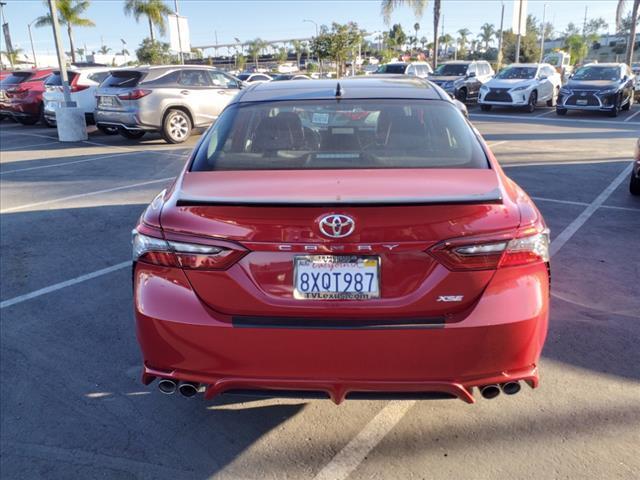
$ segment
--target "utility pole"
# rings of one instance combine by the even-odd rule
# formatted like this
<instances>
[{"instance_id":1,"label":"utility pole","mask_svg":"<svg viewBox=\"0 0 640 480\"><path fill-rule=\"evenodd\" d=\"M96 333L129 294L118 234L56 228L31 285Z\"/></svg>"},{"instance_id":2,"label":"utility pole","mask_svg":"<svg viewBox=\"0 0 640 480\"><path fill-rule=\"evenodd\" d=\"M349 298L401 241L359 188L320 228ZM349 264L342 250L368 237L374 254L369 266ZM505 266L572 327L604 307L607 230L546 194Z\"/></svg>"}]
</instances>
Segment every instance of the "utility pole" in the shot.
<instances>
[{"instance_id":1,"label":"utility pole","mask_svg":"<svg viewBox=\"0 0 640 480\"><path fill-rule=\"evenodd\" d=\"M13 50L10 39L8 23L5 20L4 11L4 7L6 4L6 2L0 2L0 21L1 27L5 36L5 41L7 46L6 48L9 61L12 68L14 67L13 60Z\"/></svg>"},{"instance_id":2,"label":"utility pole","mask_svg":"<svg viewBox=\"0 0 640 480\"><path fill-rule=\"evenodd\" d=\"M176 21L179 44L179 52L180 64L184 64L183 50L182 45L182 38L180 30L180 19L178 5L178 0L174 0L175 13L176 17Z\"/></svg>"},{"instance_id":3,"label":"utility pole","mask_svg":"<svg viewBox=\"0 0 640 480\"><path fill-rule=\"evenodd\" d=\"M501 11L500 32L498 50L497 67L497 71L499 71L501 67L503 54L502 53L503 36L504 16L505 6L503 1L502 3Z\"/></svg>"},{"instance_id":4,"label":"utility pole","mask_svg":"<svg viewBox=\"0 0 640 480\"><path fill-rule=\"evenodd\" d=\"M540 52L539 63L542 63L544 52L545 30L545 24L546 12L547 4L545 3L543 7L543 16L541 28L541 37Z\"/></svg>"},{"instance_id":5,"label":"utility pole","mask_svg":"<svg viewBox=\"0 0 640 480\"><path fill-rule=\"evenodd\" d=\"M59 141L70 141L75 142L87 139L87 133L84 112L77 108L76 103L71 101L66 65L61 37L56 0L48 0L52 26L59 66L64 98L64 102L56 111L56 122Z\"/></svg>"},{"instance_id":6,"label":"utility pole","mask_svg":"<svg viewBox=\"0 0 640 480\"><path fill-rule=\"evenodd\" d=\"M215 44L216 45L214 49L214 54L216 58L218 54L218 41L217 30L214 30Z\"/></svg>"},{"instance_id":7,"label":"utility pole","mask_svg":"<svg viewBox=\"0 0 640 480\"><path fill-rule=\"evenodd\" d=\"M522 0L518 0L518 15L517 19L518 31L516 39L515 62L515 63L519 63L520 55L521 44L522 16Z\"/></svg>"},{"instance_id":8,"label":"utility pole","mask_svg":"<svg viewBox=\"0 0 640 480\"><path fill-rule=\"evenodd\" d=\"M37 67L37 59L34 47L34 43L33 42L31 26L31 25L38 19L34 20L28 24L28 30L29 36L32 52L34 63L34 67L38 68Z\"/></svg>"}]
</instances>

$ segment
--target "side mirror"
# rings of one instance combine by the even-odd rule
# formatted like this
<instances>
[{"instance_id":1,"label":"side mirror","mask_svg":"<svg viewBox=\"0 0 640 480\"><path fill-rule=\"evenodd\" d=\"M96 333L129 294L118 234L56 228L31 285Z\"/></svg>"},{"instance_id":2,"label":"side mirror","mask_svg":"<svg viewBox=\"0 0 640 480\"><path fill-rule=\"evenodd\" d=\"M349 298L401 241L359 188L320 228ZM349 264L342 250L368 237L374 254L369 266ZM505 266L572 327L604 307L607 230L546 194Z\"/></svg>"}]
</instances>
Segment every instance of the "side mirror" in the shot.
<instances>
[{"instance_id":1,"label":"side mirror","mask_svg":"<svg viewBox=\"0 0 640 480\"><path fill-rule=\"evenodd\" d=\"M476 72L471 72L467 74L467 77L470 78L475 78L476 76Z\"/></svg>"},{"instance_id":2,"label":"side mirror","mask_svg":"<svg viewBox=\"0 0 640 480\"><path fill-rule=\"evenodd\" d=\"M629 78L628 77L627 75L624 75L622 79L622 82L627 82Z\"/></svg>"},{"instance_id":3,"label":"side mirror","mask_svg":"<svg viewBox=\"0 0 640 480\"><path fill-rule=\"evenodd\" d=\"M544 74L543 74L539 76L539 80L545 80L549 78L548 75Z\"/></svg>"}]
</instances>

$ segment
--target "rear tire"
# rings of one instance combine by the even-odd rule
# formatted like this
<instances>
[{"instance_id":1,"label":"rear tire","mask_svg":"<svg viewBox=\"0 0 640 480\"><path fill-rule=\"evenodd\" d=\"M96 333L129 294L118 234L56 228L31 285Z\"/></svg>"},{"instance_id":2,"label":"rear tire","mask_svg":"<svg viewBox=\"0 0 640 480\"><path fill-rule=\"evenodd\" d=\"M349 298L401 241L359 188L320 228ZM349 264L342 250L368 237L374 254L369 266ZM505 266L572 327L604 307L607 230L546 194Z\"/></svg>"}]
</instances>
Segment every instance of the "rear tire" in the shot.
<instances>
[{"instance_id":1,"label":"rear tire","mask_svg":"<svg viewBox=\"0 0 640 480\"><path fill-rule=\"evenodd\" d=\"M492 107L492 105L488 105L482 104L480 106L481 110L487 112L487 111L491 111Z\"/></svg>"},{"instance_id":2,"label":"rear tire","mask_svg":"<svg viewBox=\"0 0 640 480\"><path fill-rule=\"evenodd\" d=\"M122 136L128 139L138 139L142 138L145 134L146 132L142 130L129 130L121 127L119 128L118 129L118 133Z\"/></svg>"},{"instance_id":3,"label":"rear tire","mask_svg":"<svg viewBox=\"0 0 640 480\"><path fill-rule=\"evenodd\" d=\"M632 175L629 187L630 193L637 196L640 195L640 178L636 177L634 176L636 175Z\"/></svg>"},{"instance_id":4,"label":"rear tire","mask_svg":"<svg viewBox=\"0 0 640 480\"><path fill-rule=\"evenodd\" d=\"M163 139L168 143L173 144L182 143L190 137L192 129L192 124L188 114L182 110L172 109L166 113L163 123L162 134Z\"/></svg>"},{"instance_id":5,"label":"rear tire","mask_svg":"<svg viewBox=\"0 0 640 480\"><path fill-rule=\"evenodd\" d=\"M567 113L567 109L559 108L556 107L556 114L559 116L565 116Z\"/></svg>"},{"instance_id":6,"label":"rear tire","mask_svg":"<svg viewBox=\"0 0 640 480\"><path fill-rule=\"evenodd\" d=\"M97 129L102 133L106 135L115 135L119 133L118 128L118 127L99 125L97 125Z\"/></svg>"},{"instance_id":7,"label":"rear tire","mask_svg":"<svg viewBox=\"0 0 640 480\"><path fill-rule=\"evenodd\" d=\"M526 108L526 112L531 113L535 111L537 103L537 92L534 90L530 95L528 104L527 104Z\"/></svg>"},{"instance_id":8,"label":"rear tire","mask_svg":"<svg viewBox=\"0 0 640 480\"><path fill-rule=\"evenodd\" d=\"M20 124L28 126L34 125L38 123L40 119L39 117L16 117L17 120Z\"/></svg>"}]
</instances>

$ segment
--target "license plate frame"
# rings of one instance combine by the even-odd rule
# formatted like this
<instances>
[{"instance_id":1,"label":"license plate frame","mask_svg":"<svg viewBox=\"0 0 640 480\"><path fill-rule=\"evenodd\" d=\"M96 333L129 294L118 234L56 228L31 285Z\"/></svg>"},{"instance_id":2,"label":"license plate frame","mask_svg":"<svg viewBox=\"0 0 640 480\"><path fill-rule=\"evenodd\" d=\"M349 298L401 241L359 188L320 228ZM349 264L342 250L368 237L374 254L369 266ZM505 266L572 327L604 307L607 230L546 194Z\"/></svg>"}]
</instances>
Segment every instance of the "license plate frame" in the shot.
<instances>
[{"instance_id":1,"label":"license plate frame","mask_svg":"<svg viewBox=\"0 0 640 480\"><path fill-rule=\"evenodd\" d=\"M374 255L298 255L293 258L293 298L299 300L320 300L324 301L339 300L370 300L380 298L381 294L381 257ZM318 278L308 277L309 286L306 290L302 288L300 280L304 274L317 267ZM363 289L358 292L356 288L355 273L362 274ZM344 276L351 273L353 277L348 283ZM345 282L350 284L346 289L341 288ZM330 274L329 280L322 274Z\"/></svg>"},{"instance_id":2,"label":"license plate frame","mask_svg":"<svg viewBox=\"0 0 640 480\"><path fill-rule=\"evenodd\" d=\"M115 99L115 97L111 96L101 95L99 101L99 105L102 106L110 107L114 107L117 105Z\"/></svg>"},{"instance_id":3,"label":"license plate frame","mask_svg":"<svg viewBox=\"0 0 640 480\"><path fill-rule=\"evenodd\" d=\"M588 100L586 99L577 99L576 101L576 105L583 106L589 105L588 104Z\"/></svg>"}]
</instances>

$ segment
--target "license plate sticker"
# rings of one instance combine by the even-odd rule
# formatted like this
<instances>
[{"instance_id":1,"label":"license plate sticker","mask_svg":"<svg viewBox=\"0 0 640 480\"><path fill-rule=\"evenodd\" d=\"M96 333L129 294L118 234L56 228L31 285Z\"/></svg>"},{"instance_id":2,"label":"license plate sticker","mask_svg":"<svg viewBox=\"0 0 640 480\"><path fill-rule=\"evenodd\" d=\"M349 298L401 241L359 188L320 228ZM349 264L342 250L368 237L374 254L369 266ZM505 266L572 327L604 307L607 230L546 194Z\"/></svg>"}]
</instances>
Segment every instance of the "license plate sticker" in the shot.
<instances>
[{"instance_id":1,"label":"license plate sticker","mask_svg":"<svg viewBox=\"0 0 640 480\"><path fill-rule=\"evenodd\" d=\"M380 297L380 258L373 256L354 256L315 255L311 256L298 256L294 258L294 298L304 300L364 300Z\"/></svg>"},{"instance_id":2,"label":"license plate sticker","mask_svg":"<svg viewBox=\"0 0 640 480\"><path fill-rule=\"evenodd\" d=\"M588 103L589 102L585 99L578 99L576 102L577 105L587 105Z\"/></svg>"},{"instance_id":3,"label":"license plate sticker","mask_svg":"<svg viewBox=\"0 0 640 480\"><path fill-rule=\"evenodd\" d=\"M106 106L115 106L116 103L114 98L110 96L101 96L100 99L100 104Z\"/></svg>"}]
</instances>

